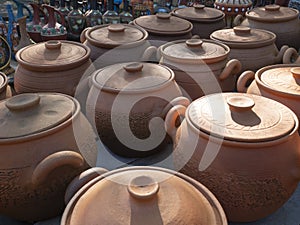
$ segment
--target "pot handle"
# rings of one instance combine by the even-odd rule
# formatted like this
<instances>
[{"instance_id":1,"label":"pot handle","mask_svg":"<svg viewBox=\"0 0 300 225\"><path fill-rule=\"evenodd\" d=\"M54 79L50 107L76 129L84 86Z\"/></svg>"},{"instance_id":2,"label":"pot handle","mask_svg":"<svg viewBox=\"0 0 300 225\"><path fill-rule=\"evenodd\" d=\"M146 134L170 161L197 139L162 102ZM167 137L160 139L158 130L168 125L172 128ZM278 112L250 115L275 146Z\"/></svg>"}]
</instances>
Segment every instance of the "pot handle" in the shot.
<instances>
[{"instance_id":1,"label":"pot handle","mask_svg":"<svg viewBox=\"0 0 300 225\"><path fill-rule=\"evenodd\" d=\"M91 27L88 27L86 28L81 32L80 37L80 42L83 43L86 41L86 36L85 35L87 31L91 29Z\"/></svg>"},{"instance_id":2,"label":"pot handle","mask_svg":"<svg viewBox=\"0 0 300 225\"><path fill-rule=\"evenodd\" d=\"M178 117L185 117L185 114L187 107L182 105L177 105L173 107L172 107L168 113L167 113L165 121L165 127L166 131L170 137L171 137L173 141L175 140L177 131L179 126L176 126L176 121Z\"/></svg>"},{"instance_id":3,"label":"pot handle","mask_svg":"<svg viewBox=\"0 0 300 225\"><path fill-rule=\"evenodd\" d=\"M140 61L154 61L156 62L158 60L157 55L157 51L158 51L157 47L153 46L148 46L150 47L147 47L142 56L142 60Z\"/></svg>"},{"instance_id":4,"label":"pot handle","mask_svg":"<svg viewBox=\"0 0 300 225\"><path fill-rule=\"evenodd\" d=\"M187 107L191 103L189 99L185 97L182 96L174 98L171 102L170 102L166 105L162 112L163 118L166 118L166 116L173 106L180 105Z\"/></svg>"},{"instance_id":5,"label":"pot handle","mask_svg":"<svg viewBox=\"0 0 300 225\"><path fill-rule=\"evenodd\" d=\"M243 17L241 14L240 14L236 15L236 16L233 21L233 26L238 26L242 23Z\"/></svg>"},{"instance_id":6,"label":"pot handle","mask_svg":"<svg viewBox=\"0 0 300 225\"><path fill-rule=\"evenodd\" d=\"M242 67L242 66L239 60L235 59L230 59L232 60L228 61L224 69L220 75L219 78L220 80L224 80L231 75L236 75L241 71Z\"/></svg>"},{"instance_id":7,"label":"pot handle","mask_svg":"<svg viewBox=\"0 0 300 225\"><path fill-rule=\"evenodd\" d=\"M300 58L296 49L291 47L292 48L288 48L284 53L283 58L283 63L285 64L300 63Z\"/></svg>"},{"instance_id":8,"label":"pot handle","mask_svg":"<svg viewBox=\"0 0 300 225\"><path fill-rule=\"evenodd\" d=\"M32 182L34 185L38 185L44 182L49 174L55 169L61 166L68 165L72 166L76 168L83 166L84 162L84 160L82 156L78 153L74 151L59 151L48 156L41 161L35 168L32 175Z\"/></svg>"},{"instance_id":9,"label":"pot handle","mask_svg":"<svg viewBox=\"0 0 300 225\"><path fill-rule=\"evenodd\" d=\"M64 200L65 204L67 205L68 203L78 190L80 189L86 184L90 181L99 176L107 172L108 172L108 170L104 168L98 167L93 167L83 172L79 175L74 178L68 186L65 193Z\"/></svg>"},{"instance_id":10,"label":"pot handle","mask_svg":"<svg viewBox=\"0 0 300 225\"><path fill-rule=\"evenodd\" d=\"M254 80L255 74L253 71L244 71L239 77L237 81L237 91L242 93L246 93L248 88L247 87L246 85L248 81L253 80Z\"/></svg>"},{"instance_id":11,"label":"pot handle","mask_svg":"<svg viewBox=\"0 0 300 225\"><path fill-rule=\"evenodd\" d=\"M283 57L285 53L289 48L287 45L283 45L280 49L280 50L275 58L275 63L282 63L283 59Z\"/></svg>"}]
</instances>

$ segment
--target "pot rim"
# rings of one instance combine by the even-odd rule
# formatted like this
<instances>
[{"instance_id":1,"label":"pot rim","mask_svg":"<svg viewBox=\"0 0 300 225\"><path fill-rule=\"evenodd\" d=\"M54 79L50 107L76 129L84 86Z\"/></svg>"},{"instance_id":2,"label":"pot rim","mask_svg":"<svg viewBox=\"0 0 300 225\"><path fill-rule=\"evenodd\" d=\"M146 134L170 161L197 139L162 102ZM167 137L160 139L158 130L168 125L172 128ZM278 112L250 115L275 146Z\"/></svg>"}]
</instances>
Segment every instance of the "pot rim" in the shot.
<instances>
[{"instance_id":1,"label":"pot rim","mask_svg":"<svg viewBox=\"0 0 300 225\"><path fill-rule=\"evenodd\" d=\"M169 71L171 76L170 79L166 82L158 86L155 86L142 89L138 90L121 90L122 94L122 95L126 94L130 95L133 94L143 94L156 91L168 86L172 84L173 81L175 81L175 73L168 67L164 65L159 64L155 64L162 67L163 67ZM92 81L92 86L93 86L98 89L105 92L117 94L120 93L120 90L119 90L99 84L96 80L98 73L102 71L108 67L110 67L111 66L107 66L105 67L100 69L96 71L91 75ZM128 62L126 63L121 63L124 64L130 64L135 62Z\"/></svg>"},{"instance_id":2,"label":"pot rim","mask_svg":"<svg viewBox=\"0 0 300 225\"><path fill-rule=\"evenodd\" d=\"M3 82L0 86L0 93L4 92L4 90L5 92L8 84L8 79L6 75L7 74L5 74L2 72L0 72L0 76L3 78Z\"/></svg>"},{"instance_id":3,"label":"pot rim","mask_svg":"<svg viewBox=\"0 0 300 225\"><path fill-rule=\"evenodd\" d=\"M188 128L191 128L193 132L202 137L203 138L218 144L223 145L236 147L248 149L251 148L251 149L256 148L268 147L281 144L282 143L286 142L291 139L297 137L299 137L298 133L299 125L299 121L295 113L291 110L291 113L294 118L295 123L294 127L290 132L285 135L281 137L276 139L257 142L246 142L235 140L228 140L223 137L218 136L213 134L209 134L204 131L199 129L195 126L187 115L188 115L190 107L190 105L189 105L185 113L185 117L180 126L179 125L180 128L184 121L186 121Z\"/></svg>"},{"instance_id":4,"label":"pot rim","mask_svg":"<svg viewBox=\"0 0 300 225\"><path fill-rule=\"evenodd\" d=\"M90 57L91 51L89 47L80 43L72 41L62 40L52 40L54 41L75 45L77 45L85 49L86 53L83 57L78 60L74 62L67 63L62 65L59 65L59 67L56 67L52 65L34 65L29 62L24 61L21 56L22 52L33 46L29 45L23 48L18 51L17 52L15 56L17 63L18 61L18 66L21 66L31 71L46 72L59 72L75 68L80 67L86 62L90 60ZM40 44L45 44L47 41L43 42L37 43Z\"/></svg>"},{"instance_id":5,"label":"pot rim","mask_svg":"<svg viewBox=\"0 0 300 225\"><path fill-rule=\"evenodd\" d=\"M300 64L276 64L274 65L270 65L262 68L258 70L255 74L255 80L257 84L259 89L261 88L261 89L265 90L265 91L275 95L279 95L283 97L290 98L295 98L299 100L300 100L300 94L295 94L282 91L274 89L274 88L267 86L261 81L261 77L262 73L270 69L278 68L291 67L300 67Z\"/></svg>"},{"instance_id":6,"label":"pot rim","mask_svg":"<svg viewBox=\"0 0 300 225\"><path fill-rule=\"evenodd\" d=\"M190 177L179 172L164 168L151 166L130 166L132 167L119 168L105 173L96 177L79 189L71 199L67 205L62 216L61 221L61 225L69 225L69 219L76 204L79 199L83 195L94 185L99 182L104 178L116 174L120 172L135 170L153 170L167 173L171 175L175 175L187 182L197 189L197 191L203 194L215 210L216 216L218 216L222 225L226 225L228 224L226 216L224 211L221 205L213 193L209 189L199 182Z\"/></svg>"},{"instance_id":7,"label":"pot rim","mask_svg":"<svg viewBox=\"0 0 300 225\"><path fill-rule=\"evenodd\" d=\"M71 115L68 119L57 125L49 129L40 132L22 136L20 137L6 138L0 139L0 145L3 144L12 144L24 142L46 137L53 134L58 132L74 123L73 121L78 118L81 112L80 109L80 105L77 99L74 98L68 95L60 93L48 92L40 93L40 94L45 95L49 94L54 95L61 95L70 99L74 102L75 108Z\"/></svg>"},{"instance_id":8,"label":"pot rim","mask_svg":"<svg viewBox=\"0 0 300 225\"><path fill-rule=\"evenodd\" d=\"M212 43L220 46L224 48L226 52L222 55L215 57L206 58L202 59L191 59L179 58L172 56L167 55L164 53L164 49L172 45L185 42L186 41L190 39L182 39L180 40L179 40L168 42L160 46L159 49L158 49L161 54L163 58L170 60L172 62L177 62L183 64L197 64L195 63L204 64L202 63L209 64L213 64L227 59L230 52L230 47L225 44L224 44L219 41L212 40L208 39L198 39L201 40L204 42Z\"/></svg>"},{"instance_id":9,"label":"pot rim","mask_svg":"<svg viewBox=\"0 0 300 225\"><path fill-rule=\"evenodd\" d=\"M126 26L140 30L143 34L144 35L142 39L138 40L137 41L124 44L119 44L113 45L100 42L90 37L90 33L98 29L99 29L110 26L112 24L102 24L92 27L91 29L87 29L86 34L85 32L86 41L90 43L89 44L93 46L102 48L107 49L118 48L122 49L122 48L126 49L135 47L139 46L143 44L147 41L149 35L147 31L143 28L139 26L135 26L130 24L126 24Z\"/></svg>"}]
</instances>

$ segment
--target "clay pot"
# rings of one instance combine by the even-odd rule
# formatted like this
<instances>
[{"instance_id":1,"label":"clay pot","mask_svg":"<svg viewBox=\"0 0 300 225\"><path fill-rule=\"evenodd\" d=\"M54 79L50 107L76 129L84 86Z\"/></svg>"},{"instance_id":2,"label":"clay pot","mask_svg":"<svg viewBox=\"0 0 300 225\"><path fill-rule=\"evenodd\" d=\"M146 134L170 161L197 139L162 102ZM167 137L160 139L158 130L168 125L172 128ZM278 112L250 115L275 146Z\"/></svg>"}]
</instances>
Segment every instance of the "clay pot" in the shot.
<instances>
[{"instance_id":1,"label":"clay pot","mask_svg":"<svg viewBox=\"0 0 300 225\"><path fill-rule=\"evenodd\" d=\"M87 120L80 111L79 103L73 98L69 96L61 94L41 94L20 94L0 102L0 114L1 118L0 127L0 150L1 154L0 161L0 169L1 173L0 186L1 199L0 214L9 216L16 219L24 221L35 221L47 219L59 215L64 210L64 193L68 184L74 177L87 168L95 165L97 149L96 140L96 136Z\"/></svg>"},{"instance_id":2,"label":"clay pot","mask_svg":"<svg viewBox=\"0 0 300 225\"><path fill-rule=\"evenodd\" d=\"M152 48L148 41L146 41L148 35L147 31L142 28L136 26L125 24L107 24L103 25L100 25L90 28L85 29L81 36L81 42L82 42L91 49L91 60L93 61L98 60L95 64L98 69L117 63L133 61L147 60L148 55L152 56L151 55Z\"/></svg>"},{"instance_id":3,"label":"clay pot","mask_svg":"<svg viewBox=\"0 0 300 225\"><path fill-rule=\"evenodd\" d=\"M12 96L12 92L10 86L8 84L8 79L6 75L4 73L0 72L0 100L3 100Z\"/></svg>"},{"instance_id":4,"label":"clay pot","mask_svg":"<svg viewBox=\"0 0 300 225\"><path fill-rule=\"evenodd\" d=\"M229 47L221 43L211 40L190 39L186 40L180 40L164 44L158 49L161 56L160 63L169 67L175 72L175 79L178 84L185 92L185 96L189 97L193 100L207 94L225 91L233 91L235 88L236 75L241 71L241 63L236 59L229 60L228 56L230 52Z\"/></svg>"},{"instance_id":5,"label":"clay pot","mask_svg":"<svg viewBox=\"0 0 300 225\"><path fill-rule=\"evenodd\" d=\"M142 157L150 155L156 152L164 150L166 143L165 138L166 134L163 125L163 119L171 101L175 104L174 99L181 96L182 94L174 79L174 73L169 68L157 64L147 63L134 63L125 63L115 64L96 71L92 76L91 87L87 98L86 107L86 114L91 123L95 123L100 139L111 151L119 155L127 157Z\"/></svg>"},{"instance_id":6,"label":"clay pot","mask_svg":"<svg viewBox=\"0 0 300 225\"><path fill-rule=\"evenodd\" d=\"M192 102L187 108L179 105L172 108L166 116L166 127L167 131L174 141L174 164L176 169L181 169L176 165L184 165L180 171L204 184L219 200L229 221L240 222L248 222L258 220L271 214L281 207L290 197L297 187L300 176L300 158L299 151L300 142L298 132L299 122L296 116L289 108L278 102L261 96L237 93L219 93L205 96ZM185 117L179 127L175 123L177 116Z\"/></svg>"},{"instance_id":7,"label":"clay pot","mask_svg":"<svg viewBox=\"0 0 300 225\"><path fill-rule=\"evenodd\" d=\"M275 65L264 67L259 70L255 73L251 71L246 71L242 73L238 80L237 84L237 88L239 92L245 92L258 95L264 96L275 100L287 106L294 111L300 120L300 110L299 106L300 96L300 64L283 64L281 65ZM248 88L247 85L251 80L252 82Z\"/></svg>"},{"instance_id":8,"label":"clay pot","mask_svg":"<svg viewBox=\"0 0 300 225\"><path fill-rule=\"evenodd\" d=\"M236 25L248 26L248 27L267 30L273 32L276 36L276 44L279 49L284 45L288 45L297 49L300 49L299 35L300 37L300 28L299 11L295 9L281 6L277 5L267 5L263 7L257 7L252 9L245 14L246 17L243 21L241 15L239 15L235 18L234 23Z\"/></svg>"},{"instance_id":9,"label":"clay pot","mask_svg":"<svg viewBox=\"0 0 300 225\"><path fill-rule=\"evenodd\" d=\"M82 76L91 65L90 54L90 49L84 45L74 42L61 40L61 41L54 40L50 41L39 43L26 47L18 51L16 55L16 60L19 62L15 72L14 82L16 93L35 92L58 92L70 95L74 95L77 86Z\"/></svg>"},{"instance_id":10,"label":"clay pot","mask_svg":"<svg viewBox=\"0 0 300 225\"><path fill-rule=\"evenodd\" d=\"M223 28L226 26L225 19L225 14L221 11L213 8L207 7L203 6L205 5L194 4L193 7L177 8L172 11L172 15L181 18L185 19L189 21L193 24L192 34L197 35L202 38L208 39L209 38L211 33L215 31Z\"/></svg>"},{"instance_id":11,"label":"clay pot","mask_svg":"<svg viewBox=\"0 0 300 225\"><path fill-rule=\"evenodd\" d=\"M157 167L129 167L115 170L97 176L91 180L88 184L81 188L80 182L73 183L80 188L68 204L62 217L61 225L97 224L100 220L103 224L110 225L122 224L125 225L135 225L142 224L146 225L163 224L202 224L227 225L226 217L222 208L218 201L208 189L200 183L180 173L170 170ZM97 169L92 168L90 173Z\"/></svg>"},{"instance_id":12,"label":"clay pot","mask_svg":"<svg viewBox=\"0 0 300 225\"><path fill-rule=\"evenodd\" d=\"M166 42L171 41L183 39L187 39L192 37L192 33L193 25L192 23L184 19L179 18L167 13L158 13L154 15L141 16L133 20L133 24L141 27L145 29L149 34L148 40L151 40L152 44L158 47Z\"/></svg>"},{"instance_id":13,"label":"clay pot","mask_svg":"<svg viewBox=\"0 0 300 225\"><path fill-rule=\"evenodd\" d=\"M223 43L230 47L230 53L228 57L238 59L242 64L242 71L247 70L253 70L255 71L265 66L282 63L283 56L288 47L287 45L282 46L279 52L275 44L276 36L274 33L264 30L240 26L237 26L232 29L225 29L216 31L211 34L210 38L214 40L219 41Z\"/></svg>"},{"instance_id":14,"label":"clay pot","mask_svg":"<svg viewBox=\"0 0 300 225\"><path fill-rule=\"evenodd\" d=\"M286 64L290 64L294 63L296 64L300 64L300 57L296 49L294 48L289 48L289 50L288 48L284 54L283 59L283 63Z\"/></svg>"}]
</instances>

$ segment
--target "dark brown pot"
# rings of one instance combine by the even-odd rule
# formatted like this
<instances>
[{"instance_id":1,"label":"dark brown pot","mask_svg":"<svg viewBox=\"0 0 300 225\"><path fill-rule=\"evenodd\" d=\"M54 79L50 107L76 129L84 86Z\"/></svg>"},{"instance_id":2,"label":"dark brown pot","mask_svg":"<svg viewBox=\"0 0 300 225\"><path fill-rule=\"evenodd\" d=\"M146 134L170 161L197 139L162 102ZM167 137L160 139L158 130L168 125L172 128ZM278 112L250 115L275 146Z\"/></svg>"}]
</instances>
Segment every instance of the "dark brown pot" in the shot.
<instances>
[{"instance_id":1,"label":"dark brown pot","mask_svg":"<svg viewBox=\"0 0 300 225\"><path fill-rule=\"evenodd\" d=\"M111 225L121 224L124 225L142 224L146 225L169 224L183 225L186 224L227 225L226 217L219 202L208 189L200 183L182 174L171 170L155 167L131 167L115 170L99 175L105 171L93 168L85 172L77 181L72 183L75 190L79 189L68 204L62 217L61 225L70 225L97 224L100 220L102 224ZM98 171L101 172L86 185L82 187L82 180L87 176ZM69 189L66 194L70 195L74 193L68 193Z\"/></svg>"},{"instance_id":2,"label":"dark brown pot","mask_svg":"<svg viewBox=\"0 0 300 225\"><path fill-rule=\"evenodd\" d=\"M59 215L64 210L64 193L68 184L74 177L87 168L95 165L97 151L96 136L87 120L80 111L79 103L72 97L61 94L49 94L20 94L0 102L0 113L1 117L0 124L0 172L1 176L0 181L0 213L22 221L37 221L47 219Z\"/></svg>"}]
</instances>

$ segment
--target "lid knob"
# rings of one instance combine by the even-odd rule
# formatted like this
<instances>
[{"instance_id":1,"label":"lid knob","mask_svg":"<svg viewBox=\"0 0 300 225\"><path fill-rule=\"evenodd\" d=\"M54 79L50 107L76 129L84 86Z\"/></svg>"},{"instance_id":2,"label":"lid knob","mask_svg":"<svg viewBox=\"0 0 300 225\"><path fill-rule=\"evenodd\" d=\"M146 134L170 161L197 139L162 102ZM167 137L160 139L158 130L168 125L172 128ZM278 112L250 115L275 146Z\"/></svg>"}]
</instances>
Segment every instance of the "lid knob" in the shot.
<instances>
[{"instance_id":1,"label":"lid knob","mask_svg":"<svg viewBox=\"0 0 300 225\"><path fill-rule=\"evenodd\" d=\"M205 7L205 5L199 4L195 4L193 5L194 9L199 10L200 9L204 9Z\"/></svg>"},{"instance_id":2,"label":"lid knob","mask_svg":"<svg viewBox=\"0 0 300 225\"><path fill-rule=\"evenodd\" d=\"M123 32L125 30L125 26L121 24L112 24L108 26L109 33L110 32Z\"/></svg>"},{"instance_id":3,"label":"lid knob","mask_svg":"<svg viewBox=\"0 0 300 225\"><path fill-rule=\"evenodd\" d=\"M56 49L60 49L61 47L61 42L57 40L51 40L46 42L45 43L45 47L50 50Z\"/></svg>"},{"instance_id":4,"label":"lid knob","mask_svg":"<svg viewBox=\"0 0 300 225\"><path fill-rule=\"evenodd\" d=\"M237 26L233 28L234 33L237 35L241 35L250 34L251 29L250 27L242 26Z\"/></svg>"},{"instance_id":5,"label":"lid knob","mask_svg":"<svg viewBox=\"0 0 300 225\"><path fill-rule=\"evenodd\" d=\"M185 42L188 47L201 47L203 43L203 41L199 39L188 39L190 40L186 40L186 42Z\"/></svg>"},{"instance_id":6,"label":"lid knob","mask_svg":"<svg viewBox=\"0 0 300 225\"><path fill-rule=\"evenodd\" d=\"M278 11L280 9L280 5L270 4L272 5L267 5L265 6L265 10L270 11Z\"/></svg>"},{"instance_id":7,"label":"lid knob","mask_svg":"<svg viewBox=\"0 0 300 225\"><path fill-rule=\"evenodd\" d=\"M157 193L159 189L159 185L152 177L148 176L140 176L133 178L127 188L128 188L128 191L132 197L140 199L147 199L156 196Z\"/></svg>"},{"instance_id":8,"label":"lid knob","mask_svg":"<svg viewBox=\"0 0 300 225\"><path fill-rule=\"evenodd\" d=\"M123 67L126 71L132 73L142 71L143 65L142 63L131 63L133 64L128 64Z\"/></svg>"},{"instance_id":9,"label":"lid knob","mask_svg":"<svg viewBox=\"0 0 300 225\"><path fill-rule=\"evenodd\" d=\"M156 16L157 18L162 19L170 19L171 15L168 13L157 13Z\"/></svg>"},{"instance_id":10,"label":"lid knob","mask_svg":"<svg viewBox=\"0 0 300 225\"><path fill-rule=\"evenodd\" d=\"M8 109L12 111L17 110L25 110L31 108L38 105L40 101L40 96L37 94L33 94L29 93L31 94L23 94L17 95L8 99L5 104Z\"/></svg>"},{"instance_id":11,"label":"lid knob","mask_svg":"<svg viewBox=\"0 0 300 225\"><path fill-rule=\"evenodd\" d=\"M300 67L295 67L290 70L293 75L294 78L299 85L300 85Z\"/></svg>"},{"instance_id":12,"label":"lid knob","mask_svg":"<svg viewBox=\"0 0 300 225\"><path fill-rule=\"evenodd\" d=\"M226 99L227 103L228 104L231 111L240 112L248 111L252 109L255 104L255 102L251 98L243 96L233 96L235 97L230 97Z\"/></svg>"}]
</instances>

